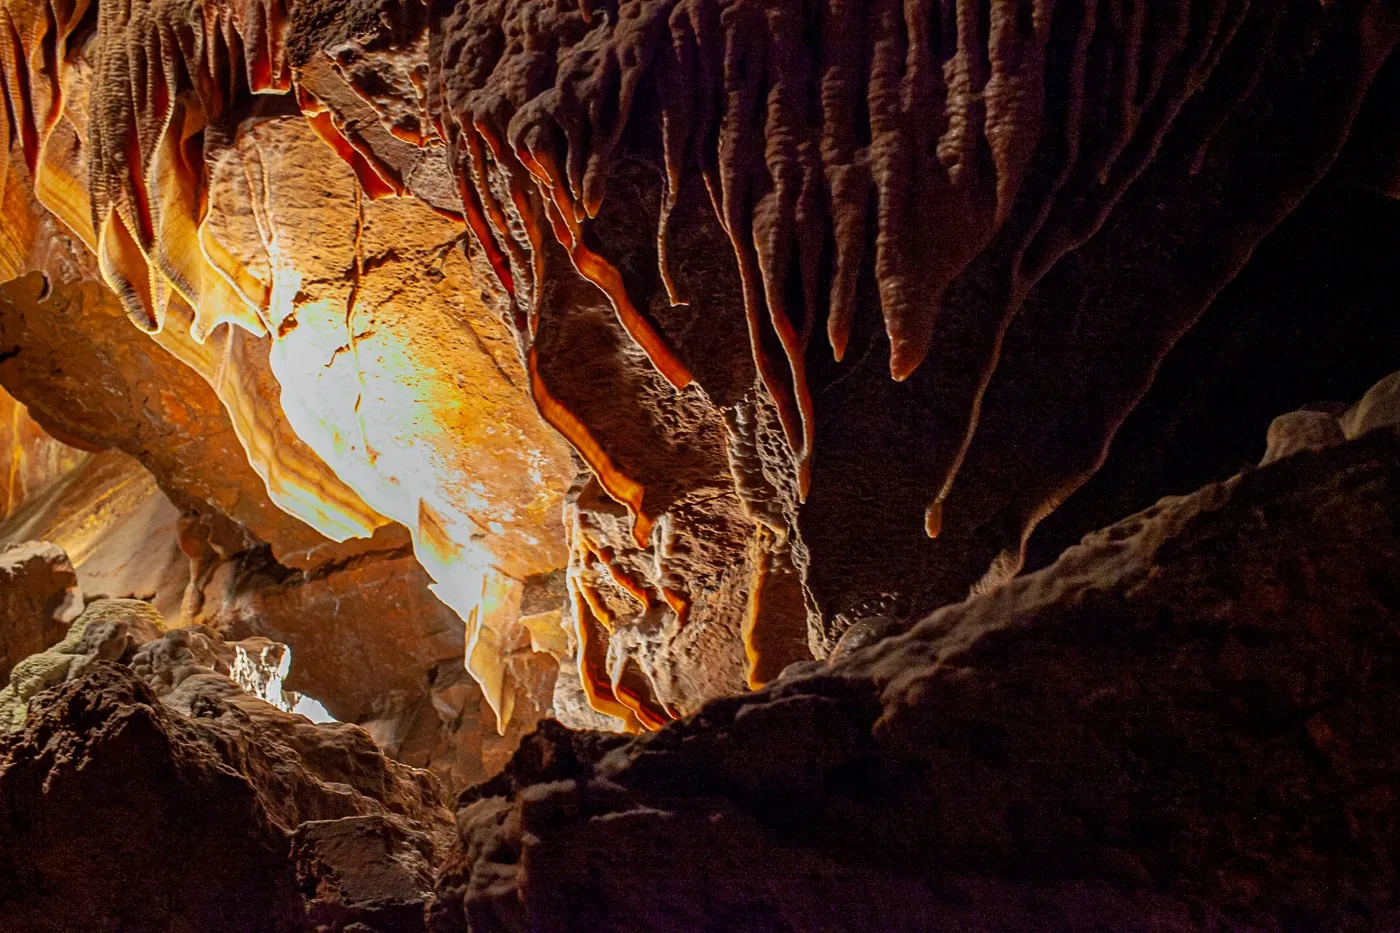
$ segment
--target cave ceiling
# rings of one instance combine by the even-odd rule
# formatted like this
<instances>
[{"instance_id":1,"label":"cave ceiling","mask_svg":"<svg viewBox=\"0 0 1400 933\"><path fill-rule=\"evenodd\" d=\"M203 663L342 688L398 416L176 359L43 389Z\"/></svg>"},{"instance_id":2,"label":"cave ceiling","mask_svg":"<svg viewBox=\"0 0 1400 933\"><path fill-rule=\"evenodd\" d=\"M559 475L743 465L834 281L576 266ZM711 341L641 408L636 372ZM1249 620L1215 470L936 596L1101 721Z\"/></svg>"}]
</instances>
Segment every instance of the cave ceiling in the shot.
<instances>
[{"instance_id":1,"label":"cave ceiling","mask_svg":"<svg viewBox=\"0 0 1400 933\"><path fill-rule=\"evenodd\" d=\"M340 599L363 590L380 554L400 610L379 627L373 602L344 632L361 660L293 675L336 687L346 719L375 720L374 700L355 691L352 670L411 656L418 672L457 656L500 735L525 708L577 725L649 731L831 652L854 625L900 625L1015 576L1037 526L1064 502L1087 523L1049 523L1060 546L1103 522L1074 496L1109 459L1114 439L1144 398L1198 320L1228 329L1234 281L1272 232L1319 190L1395 194L1394 102L1367 91L1394 87L1400 15L1389 3L1135 3L643 0L348 0L3 0L0 13L6 164L0 167L0 379L31 442L22 475L142 476L148 521L164 524L193 567L163 608L168 616L232 626L275 612L294 572ZM52 502L20 507L13 480L5 514L28 530L78 527ZM444 709L448 680L401 690ZM282 629L321 645L339 622L313 633L286 611ZM1144 491L1125 480L1104 495L1118 507Z\"/></svg>"}]
</instances>

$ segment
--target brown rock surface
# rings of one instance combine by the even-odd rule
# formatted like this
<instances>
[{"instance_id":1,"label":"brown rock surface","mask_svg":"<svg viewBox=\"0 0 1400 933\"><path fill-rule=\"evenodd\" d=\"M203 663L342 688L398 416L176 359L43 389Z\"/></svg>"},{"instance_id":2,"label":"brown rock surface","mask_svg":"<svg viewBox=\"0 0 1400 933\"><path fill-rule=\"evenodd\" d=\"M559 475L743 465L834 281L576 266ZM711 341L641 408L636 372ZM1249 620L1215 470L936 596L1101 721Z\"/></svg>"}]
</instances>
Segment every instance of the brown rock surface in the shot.
<instances>
[{"instance_id":1,"label":"brown rock surface","mask_svg":"<svg viewBox=\"0 0 1400 933\"><path fill-rule=\"evenodd\" d=\"M67 557L60 548L49 542L36 541L4 547L0 552L0 683L8 683L11 668L22 659L58 643L64 636L67 626L82 608L82 595L77 585L77 576Z\"/></svg>"},{"instance_id":2,"label":"brown rock surface","mask_svg":"<svg viewBox=\"0 0 1400 933\"><path fill-rule=\"evenodd\" d=\"M928 617L908 633L861 650L818 673L780 681L753 695L714 702L696 716L559 772L522 755L516 776L458 814L462 841L441 882L439 930L505 929L986 930L1213 930L1388 929L1400 922L1400 757L1393 737L1400 726L1400 432L1385 427L1338 446L1300 453L1185 497L1173 498L1086 539L1051 567Z\"/></svg>"},{"instance_id":3,"label":"brown rock surface","mask_svg":"<svg viewBox=\"0 0 1400 933\"><path fill-rule=\"evenodd\" d=\"M5 744L0 772L4 871L0 871L0 914L10 928L36 931L158 929L195 932L219 923L227 930L294 930L299 913L293 875L287 869L287 838L260 803L257 786L202 740L204 731L163 708L148 689L123 668L105 664L37 702L27 730ZM210 873L216 870L221 883L208 884Z\"/></svg>"},{"instance_id":4,"label":"brown rock surface","mask_svg":"<svg viewBox=\"0 0 1400 933\"><path fill-rule=\"evenodd\" d=\"M464 788L498 770L545 711L550 686L523 683L516 689L515 714L504 736L498 733L495 713L464 668L465 636L463 621L432 593L430 579L415 559L406 533L384 530L359 552L328 560L321 554L311 568L296 571L256 554L220 565L204 588L203 622L235 639L259 634L290 645L293 653L287 688L317 698L339 720L358 723L368 729L389 755L418 767L431 768L453 790Z\"/></svg>"},{"instance_id":5,"label":"brown rock surface","mask_svg":"<svg viewBox=\"0 0 1400 933\"><path fill-rule=\"evenodd\" d=\"M89 603L67 628L60 640L15 662L10 670L8 681L0 691L0 731L11 732L21 729L26 723L31 701L41 693L80 676L97 662L125 660L142 643L158 638L165 627L164 618L149 604L140 600L122 599L100 599Z\"/></svg>"},{"instance_id":6,"label":"brown rock surface","mask_svg":"<svg viewBox=\"0 0 1400 933\"><path fill-rule=\"evenodd\" d=\"M192 672L164 702L123 666L98 662L81 677L39 697L25 730L0 743L0 919L8 929L32 931L247 931L251 933L333 929L395 911L428 889L423 871L412 872L412 858L426 864L448 819L431 776L388 761L361 729L344 725L317 726L241 693L225 676Z\"/></svg>"},{"instance_id":7,"label":"brown rock surface","mask_svg":"<svg viewBox=\"0 0 1400 933\"><path fill-rule=\"evenodd\" d=\"M116 448L137 458L165 488L183 502L233 518L259 537L288 550L308 547L325 540L311 528L276 507L268 497L262 480L250 466L222 404L201 376L130 327L112 295L99 283L88 281L65 286L48 283L42 274L34 273L0 287L0 343L17 351L0 365L0 376L42 426L101 448Z\"/></svg>"},{"instance_id":8,"label":"brown rock surface","mask_svg":"<svg viewBox=\"0 0 1400 933\"><path fill-rule=\"evenodd\" d=\"M78 583L88 597L133 597L149 601L173 624L204 624L234 639L265 636L292 647L286 689L316 698L339 720L365 725L391 756L417 767L431 767L453 791L483 779L500 768L546 710L555 663L547 654L522 653L514 706L517 712L504 735L498 734L494 712L463 668L464 632L462 621L432 593L430 579L414 558L407 534L397 526L386 526L370 539L342 544L326 542L297 556L301 569L282 566L263 548L220 553L221 543L197 519L174 508L148 472L125 454L111 450L89 456L0 525L0 541L50 538L73 556ZM538 684L523 676L528 668L546 681ZM35 644L18 653L18 659L45 646ZM50 641L63 636L59 626Z\"/></svg>"},{"instance_id":9,"label":"brown rock surface","mask_svg":"<svg viewBox=\"0 0 1400 933\"><path fill-rule=\"evenodd\" d=\"M1130 28L1111 27L1080 5L1010 9L967 2L938 15L927 5L637 2L594 16L592 9L495 2L441 7L425 26L443 57L429 60L429 101L436 99L475 245L530 365L535 399L625 511L580 508L574 524L622 525L581 550L570 571L588 611L579 680L597 708L646 723L734 685L736 664L717 639L677 646L705 601L737 585L747 678L759 683L792 660L808 622L811 650L824 656L848 625L872 614L910 617L1014 574L1028 531L1096 468L1121 420L1145 391L1159 362L1266 233L1326 171L1396 34L1377 6L1228 10L1222 3L1153 8ZM623 613L587 572L593 563L616 566L642 598ZM647 602L669 585L692 612L648 613ZM1260 167L1246 186L1231 180L1243 161ZM672 555L666 518L692 553ZM812 335L825 324L835 362ZM735 610L720 608L732 644Z\"/></svg>"},{"instance_id":10,"label":"brown rock surface","mask_svg":"<svg viewBox=\"0 0 1400 933\"><path fill-rule=\"evenodd\" d=\"M87 597L134 598L151 601L162 614L175 621L180 618L182 601L190 579L190 562L179 546L178 535L181 513L162 492L153 476L134 459L114 449L89 456L0 525L0 540L15 542L37 539L52 541L66 553L76 569L79 586Z\"/></svg>"},{"instance_id":11,"label":"brown rock surface","mask_svg":"<svg viewBox=\"0 0 1400 933\"><path fill-rule=\"evenodd\" d=\"M308 901L305 909L309 927L319 932L372 930L378 933L421 933L425 928L425 913L432 899L434 848L431 838L382 816L374 815L303 823L292 837L292 856L296 861L298 884Z\"/></svg>"}]
</instances>

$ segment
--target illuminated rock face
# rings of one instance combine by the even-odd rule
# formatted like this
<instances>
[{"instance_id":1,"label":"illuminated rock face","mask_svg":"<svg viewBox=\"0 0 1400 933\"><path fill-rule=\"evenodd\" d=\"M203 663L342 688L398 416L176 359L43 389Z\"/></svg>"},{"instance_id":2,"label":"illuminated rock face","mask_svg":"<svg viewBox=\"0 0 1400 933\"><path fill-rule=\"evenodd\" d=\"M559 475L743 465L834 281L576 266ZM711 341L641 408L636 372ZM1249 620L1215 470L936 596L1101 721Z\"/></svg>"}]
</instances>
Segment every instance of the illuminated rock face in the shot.
<instances>
[{"instance_id":1,"label":"illuminated rock face","mask_svg":"<svg viewBox=\"0 0 1400 933\"><path fill-rule=\"evenodd\" d=\"M831 651L851 625L899 624L1014 575L1033 527L1094 472L1167 353L1266 235L1329 170L1398 31L1379 2L1238 9L1222 0L1100 16L1094 5L646 0L574 5L502 0L453 4L147 0L102 4L6 0L3 69L10 162L2 198L16 220L0 239L6 294L0 337L23 351L0 362L0 380L55 434L137 456L181 512L193 564L180 612L198 618L216 564L268 544L277 565L306 573L367 552L353 542L406 529L414 557L462 625L461 659L506 735L521 697L574 723L649 730ZM530 580L566 570L559 608L525 614ZM251 619L260 598L227 587L206 614ZM72 347L90 367L45 365ZM110 390L69 411L94 383Z\"/></svg>"},{"instance_id":2,"label":"illuminated rock face","mask_svg":"<svg viewBox=\"0 0 1400 933\"><path fill-rule=\"evenodd\" d=\"M0 928L122 926L135 899L158 929L833 928L1160 926L1395 927L1395 539L1397 382L1383 382L1355 406L1315 404L1276 421L1261 467L1113 525L1126 499L1199 488L1123 479L1190 432L1144 447L1141 435L1186 419L1193 356L1137 435L1122 431L1226 294L1315 203L1349 206L1340 189L1394 195L1399 24L1392 0L1317 3L808 0L0 0L0 386L8 479L0 525L25 620L3 650L13 682L1 699L0 846ZM1365 269L1327 281L1322 315L1363 276L1381 282L1389 316L1400 211ZM1318 366L1368 382L1396 365L1379 339L1361 364L1319 326ZM109 617L64 629L78 587L88 600L137 598L146 644ZM315 725L256 697L282 676L338 722ZM1260 460L1253 435L1208 466L1218 480ZM1049 517L1060 545L1019 579L1030 536ZM1290 327L1282 311L1240 330L1239 345ZM1269 275L1313 259L1297 247L1261 263ZM460 797L454 852L437 785ZM116 835L156 814L146 835Z\"/></svg>"},{"instance_id":3,"label":"illuminated rock face","mask_svg":"<svg viewBox=\"0 0 1400 933\"><path fill-rule=\"evenodd\" d=\"M232 149L216 158L211 174L210 234L242 268L262 272L270 338L269 363L280 385L280 404L293 428L371 508L411 529L418 558L436 581L437 594L480 630L500 599L506 579L518 580L562 566L565 557L556 523L568 450L527 405L524 374L505 331L472 294L458 226L415 200L372 201L362 193L350 167L332 158L300 115L244 125ZM506 683L498 651L489 648L475 670L505 729L512 685ZM249 217L247 205L263 205Z\"/></svg>"},{"instance_id":4,"label":"illuminated rock face","mask_svg":"<svg viewBox=\"0 0 1400 933\"><path fill-rule=\"evenodd\" d=\"M36 423L24 405L0 388L0 424L4 424L3 439L3 458L5 482L0 491L0 521L7 519L49 485L83 462L88 454L53 438Z\"/></svg>"}]
</instances>

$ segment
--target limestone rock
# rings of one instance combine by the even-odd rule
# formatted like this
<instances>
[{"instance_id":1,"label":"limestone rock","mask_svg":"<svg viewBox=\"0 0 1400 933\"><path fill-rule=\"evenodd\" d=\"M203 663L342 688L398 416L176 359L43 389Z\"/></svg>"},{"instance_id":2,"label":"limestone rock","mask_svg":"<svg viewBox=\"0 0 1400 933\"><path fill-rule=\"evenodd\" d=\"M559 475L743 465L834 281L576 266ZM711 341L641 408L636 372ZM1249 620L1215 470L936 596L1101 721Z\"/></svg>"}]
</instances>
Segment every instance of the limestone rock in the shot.
<instances>
[{"instance_id":1,"label":"limestone rock","mask_svg":"<svg viewBox=\"0 0 1400 933\"><path fill-rule=\"evenodd\" d=\"M224 560L265 543L282 568L310 569L298 558L397 521L438 597L464 625L463 660L501 733L554 701L567 720L648 731L829 653L867 617L905 621L1013 578L1033 528L1093 474L1170 351L1308 192L1323 188L1352 139L1383 160L1398 29L1384 0L1318 4L1161 3L1118 15L1091 3L752 3L733 0L476 0L438 4L261 0L133 0L117 6L5 0L5 226L0 242L0 378L53 433L138 456L179 511L192 559L180 616L208 622L203 595L221 570L236 583L267 568L262 559ZM361 720L437 761L443 735L473 704L456 679L422 682L447 659L438 654ZM566 568L568 605L524 632L508 594L521 580ZM242 548L218 548L213 539L246 532ZM1351 177L1389 187L1352 160Z\"/></svg>"},{"instance_id":2,"label":"limestone rock","mask_svg":"<svg viewBox=\"0 0 1400 933\"><path fill-rule=\"evenodd\" d=\"M1264 466L1303 450L1323 448L1346 441L1346 435L1336 417L1322 411L1298 411L1277 417L1270 425L1267 436L1267 448L1259 466Z\"/></svg>"},{"instance_id":3,"label":"limestone rock","mask_svg":"<svg viewBox=\"0 0 1400 933\"><path fill-rule=\"evenodd\" d=\"M164 708L149 689L122 667L98 663L86 675L40 697L26 730L0 746L0 916L8 928L47 933L80 929L102 932L135 929L193 933L216 929L253 933L299 930L300 906L288 860L286 836L260 804L259 788L205 738L209 733Z\"/></svg>"},{"instance_id":4,"label":"limestone rock","mask_svg":"<svg viewBox=\"0 0 1400 933\"><path fill-rule=\"evenodd\" d=\"M554 929L1035 930L1387 929L1400 922L1395 880L1400 858L1400 757L1394 741L1400 707L1400 431L1383 427L1340 445L1305 451L1157 506L1089 537L1050 567L930 616L905 634L858 649L828 668L708 705L694 717L530 781L501 783L459 814L459 844L441 878L435 929Z\"/></svg>"},{"instance_id":5,"label":"limestone rock","mask_svg":"<svg viewBox=\"0 0 1400 933\"><path fill-rule=\"evenodd\" d=\"M166 490L240 521L261 539L291 549L309 546L325 538L277 507L269 498L263 481L250 466L225 407L199 374L138 332L133 332L113 297L99 283L51 283L37 272L0 286L0 341L22 351L0 364L0 377L43 427L102 448L115 447L139 458Z\"/></svg>"},{"instance_id":6,"label":"limestone rock","mask_svg":"<svg viewBox=\"0 0 1400 933\"><path fill-rule=\"evenodd\" d=\"M449 821L431 775L389 762L357 726L317 726L244 694L229 679L210 673L193 674L163 701L130 670L98 661L80 676L36 698L27 727L0 743L0 922L7 928L46 933L70 930L283 933L329 929L362 921L384 930L423 930L422 896L428 889L427 867ZM385 918L401 925L377 926Z\"/></svg>"},{"instance_id":7,"label":"limestone rock","mask_svg":"<svg viewBox=\"0 0 1400 933\"><path fill-rule=\"evenodd\" d=\"M433 839L385 816L372 815L302 823L292 837L292 856L296 865L298 884L307 901L305 909L309 928L320 933L338 933L342 931L371 930L381 933L422 933L425 928L425 915L433 895Z\"/></svg>"},{"instance_id":8,"label":"limestone rock","mask_svg":"<svg viewBox=\"0 0 1400 933\"><path fill-rule=\"evenodd\" d=\"M146 602L128 599L99 599L89 604L69 627L60 641L15 663L9 673L9 682L0 692L0 731L14 731L23 727L31 700L41 692L80 675L96 661L119 661L139 645L158 637L165 627L164 618Z\"/></svg>"},{"instance_id":9,"label":"limestone rock","mask_svg":"<svg viewBox=\"0 0 1400 933\"><path fill-rule=\"evenodd\" d=\"M45 650L63 640L68 625L82 609L83 600L72 565L61 549L48 542L37 541L9 546L0 551L0 681L8 682L11 668L22 659Z\"/></svg>"},{"instance_id":10,"label":"limestone rock","mask_svg":"<svg viewBox=\"0 0 1400 933\"><path fill-rule=\"evenodd\" d=\"M8 927L38 931L75 929L114 930L292 931L339 930L361 921L381 930L423 930L436 852L447 843L450 823L432 775L388 760L361 728L337 723L317 725L250 695L218 670L237 649L205 631L174 630L143 645L127 667L96 661L71 672L67 683L32 698L33 712L23 729L0 744L0 862L0 918ZM90 633L134 608L99 600L81 620ZM219 865L219 882L193 883L212 863ZM90 882L98 864L111 863L100 885ZM161 873L150 868L172 858Z\"/></svg>"},{"instance_id":11,"label":"limestone rock","mask_svg":"<svg viewBox=\"0 0 1400 933\"><path fill-rule=\"evenodd\" d=\"M201 627L174 629L140 647L132 657L130 668L159 697L167 696L189 677L204 673L229 674L230 653L216 636Z\"/></svg>"},{"instance_id":12,"label":"limestone rock","mask_svg":"<svg viewBox=\"0 0 1400 933\"><path fill-rule=\"evenodd\" d=\"M1330 412L1319 406L1317 410L1301 410L1277 417L1269 427L1266 452L1260 464L1265 465L1304 449L1317 449L1340 443L1379 428L1400 424L1400 371L1385 377L1372 386L1356 404L1348 408L1340 406Z\"/></svg>"},{"instance_id":13,"label":"limestone rock","mask_svg":"<svg viewBox=\"0 0 1400 933\"><path fill-rule=\"evenodd\" d=\"M27 408L0 387L0 463L7 464L8 481L0 487L0 523L12 515L21 505L41 492L84 460L90 453L62 442L50 435L29 415Z\"/></svg>"},{"instance_id":14,"label":"limestone rock","mask_svg":"<svg viewBox=\"0 0 1400 933\"><path fill-rule=\"evenodd\" d=\"M0 540L19 541L37 537L54 542L69 555L84 593L90 598L136 598L151 602L164 616L180 619L182 602L191 577L191 560L180 548L179 533L182 513L161 490L154 477L135 459L115 450L106 450L86 458L0 525ZM242 538L241 530L232 537Z\"/></svg>"},{"instance_id":15,"label":"limestone rock","mask_svg":"<svg viewBox=\"0 0 1400 933\"><path fill-rule=\"evenodd\" d=\"M455 791L481 780L505 763L520 739L544 713L549 694L531 692L544 688L522 681L516 692L516 714L504 737L498 734L494 712L463 666L467 635L463 621L433 593L431 579L416 561L407 534L386 529L354 551L343 545L322 549L306 569L288 568L257 554L223 564L205 585L202 622L233 641L262 636L288 645L293 655L285 689L318 699L336 719L365 726L390 756L418 767L430 767ZM525 672L530 659L522 659L518 666Z\"/></svg>"},{"instance_id":16,"label":"limestone rock","mask_svg":"<svg viewBox=\"0 0 1400 933\"><path fill-rule=\"evenodd\" d=\"M1339 416L1338 420L1346 437L1355 438L1367 432L1383 427L1400 424L1400 372L1396 372L1379 381L1351 408Z\"/></svg>"}]
</instances>

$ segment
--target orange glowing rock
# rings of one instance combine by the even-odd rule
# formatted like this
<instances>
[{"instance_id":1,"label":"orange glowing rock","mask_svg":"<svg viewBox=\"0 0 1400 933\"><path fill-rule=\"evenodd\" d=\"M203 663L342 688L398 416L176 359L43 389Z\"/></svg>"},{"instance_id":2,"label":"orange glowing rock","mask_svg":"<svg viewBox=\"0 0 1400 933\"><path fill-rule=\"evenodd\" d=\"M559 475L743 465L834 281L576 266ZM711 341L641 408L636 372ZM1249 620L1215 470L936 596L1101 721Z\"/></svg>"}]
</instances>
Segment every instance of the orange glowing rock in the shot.
<instances>
[{"instance_id":1,"label":"orange glowing rock","mask_svg":"<svg viewBox=\"0 0 1400 933\"><path fill-rule=\"evenodd\" d=\"M691 607L690 600L682 593L670 587L662 587L661 592L664 600L676 617L678 628L683 628L688 620Z\"/></svg>"},{"instance_id":2,"label":"orange glowing rock","mask_svg":"<svg viewBox=\"0 0 1400 933\"><path fill-rule=\"evenodd\" d=\"M496 717L498 732L503 736L514 711L515 694L504 658L508 641L507 629L519 618L520 599L523 588L519 582L496 572L483 574L481 594L466 620L465 666L479 684Z\"/></svg>"},{"instance_id":3,"label":"orange glowing rock","mask_svg":"<svg viewBox=\"0 0 1400 933\"><path fill-rule=\"evenodd\" d=\"M546 202L546 211L557 239L566 248L577 271L607 295L624 329L643 351L662 376L677 390L685 389L694 378L685 365L666 344L655 328L638 312L628 295L620 274L614 266L585 245L576 210L549 155L542 152L519 152L515 153L535 179Z\"/></svg>"},{"instance_id":4,"label":"orange glowing rock","mask_svg":"<svg viewBox=\"0 0 1400 933\"><path fill-rule=\"evenodd\" d=\"M639 547L645 547L650 537L652 521L643 510L644 489L632 479L621 473L584 424L571 412L551 395L539 374L536 352L532 347L527 357L532 394L542 416L571 443L593 470L599 481L612 497L627 507L633 516L633 536Z\"/></svg>"},{"instance_id":5,"label":"orange glowing rock","mask_svg":"<svg viewBox=\"0 0 1400 933\"><path fill-rule=\"evenodd\" d=\"M610 687L617 702L630 711L637 722L646 730L653 731L661 728L674 718L666 709L652 706L641 690L628 685L625 680L632 672L633 665L623 662L615 666Z\"/></svg>"},{"instance_id":6,"label":"orange glowing rock","mask_svg":"<svg viewBox=\"0 0 1400 933\"><path fill-rule=\"evenodd\" d=\"M373 199L402 195L405 189L401 179L395 178L393 172L364 147L355 145L337 122L333 113L303 87L298 87L297 92L300 108L313 132L350 166L366 195Z\"/></svg>"},{"instance_id":7,"label":"orange glowing rock","mask_svg":"<svg viewBox=\"0 0 1400 933\"><path fill-rule=\"evenodd\" d=\"M599 547L592 544L585 535L579 535L580 539L592 558L605 568L611 578L626 594L630 596L645 610L653 604L650 594L646 588L617 566L613 558L612 549L605 547Z\"/></svg>"},{"instance_id":8,"label":"orange glowing rock","mask_svg":"<svg viewBox=\"0 0 1400 933\"><path fill-rule=\"evenodd\" d=\"M742 636L748 665L747 680L751 689L757 689L777 677L784 667L794 662L809 659L811 655L806 643L806 611L801 579L792 564L787 544L766 527L758 526L750 550L750 565L752 569L747 605L742 625Z\"/></svg>"},{"instance_id":9,"label":"orange glowing rock","mask_svg":"<svg viewBox=\"0 0 1400 933\"><path fill-rule=\"evenodd\" d=\"M0 472L0 522L9 517L18 509L90 457L88 452L63 443L45 431L30 415L27 407L0 388Z\"/></svg>"},{"instance_id":10,"label":"orange glowing rock","mask_svg":"<svg viewBox=\"0 0 1400 933\"><path fill-rule=\"evenodd\" d=\"M467 262L455 248L459 226L418 200L368 198L352 166L328 157L314 129L294 118L276 118L245 126L228 149L215 156L205 234L212 253L251 282L246 291L267 295L263 315L271 335L270 359L283 409L294 429L364 501L411 529L420 561L438 583L435 592L478 632L468 668L479 678L503 729L510 718L511 688L501 660L503 621L480 607L501 572L518 579L558 567L565 558L555 527L565 450L518 391L526 380L507 330L469 296ZM425 261L440 273L424 277Z\"/></svg>"},{"instance_id":11,"label":"orange glowing rock","mask_svg":"<svg viewBox=\"0 0 1400 933\"><path fill-rule=\"evenodd\" d=\"M942 500L937 500L926 508L925 519L925 530L928 537L935 540L941 532L942 526L943 504Z\"/></svg>"},{"instance_id":12,"label":"orange glowing rock","mask_svg":"<svg viewBox=\"0 0 1400 933\"><path fill-rule=\"evenodd\" d=\"M613 691L611 678L605 675L598 642L593 626L596 621L575 580L570 576L569 585L576 628L578 674L588 701L595 710L618 718L623 721L625 732L642 732L642 724L633 709L618 700Z\"/></svg>"}]
</instances>

